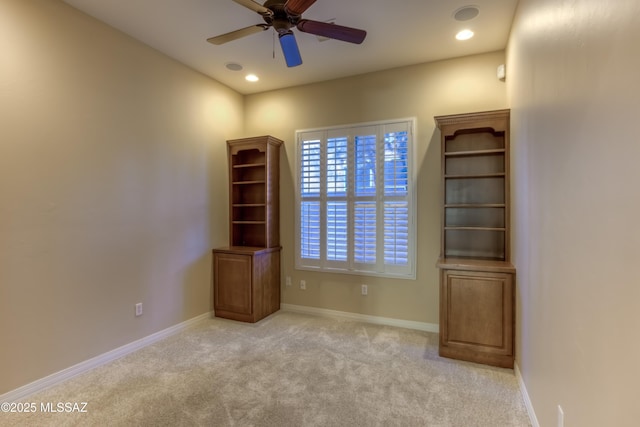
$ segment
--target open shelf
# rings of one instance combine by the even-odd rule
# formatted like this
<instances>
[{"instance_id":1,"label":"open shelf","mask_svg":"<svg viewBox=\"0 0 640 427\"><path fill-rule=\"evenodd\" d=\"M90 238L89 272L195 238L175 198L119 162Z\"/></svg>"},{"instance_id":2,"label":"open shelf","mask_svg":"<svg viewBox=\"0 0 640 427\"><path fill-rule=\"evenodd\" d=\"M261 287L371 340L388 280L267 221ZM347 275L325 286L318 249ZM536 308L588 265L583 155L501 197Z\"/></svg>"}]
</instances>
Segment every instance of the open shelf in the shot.
<instances>
[{"instance_id":1,"label":"open shelf","mask_svg":"<svg viewBox=\"0 0 640 427\"><path fill-rule=\"evenodd\" d=\"M504 229L472 228L462 228L458 229L445 229L444 233L445 245L446 243L445 257L464 257L497 260L504 260L505 256Z\"/></svg>"},{"instance_id":2,"label":"open shelf","mask_svg":"<svg viewBox=\"0 0 640 427\"><path fill-rule=\"evenodd\" d=\"M228 153L230 169L230 246L275 247L279 245L279 235L278 212L279 204L278 183L279 179L277 166L279 161L278 151L281 141L271 137L260 137L228 141Z\"/></svg>"},{"instance_id":3,"label":"open shelf","mask_svg":"<svg viewBox=\"0 0 640 427\"><path fill-rule=\"evenodd\" d=\"M485 150L475 150L444 152L445 157L451 157L458 156L462 157L469 156L477 156L495 154L502 154L506 151L503 149L489 149Z\"/></svg>"},{"instance_id":4,"label":"open shelf","mask_svg":"<svg viewBox=\"0 0 640 427\"><path fill-rule=\"evenodd\" d=\"M463 226L452 226L448 227L444 227L445 230L466 230L497 231L503 231L507 230L503 227L483 227Z\"/></svg>"},{"instance_id":5,"label":"open shelf","mask_svg":"<svg viewBox=\"0 0 640 427\"><path fill-rule=\"evenodd\" d=\"M259 163L255 163L239 164L235 164L231 167L236 168L250 168L254 167L263 168L267 165L263 162Z\"/></svg>"},{"instance_id":6,"label":"open shelf","mask_svg":"<svg viewBox=\"0 0 640 427\"><path fill-rule=\"evenodd\" d=\"M445 179L444 185L445 187L445 204L501 204L505 203L505 176L500 177L488 177L478 178L468 177L452 179Z\"/></svg>"},{"instance_id":7,"label":"open shelf","mask_svg":"<svg viewBox=\"0 0 640 427\"><path fill-rule=\"evenodd\" d=\"M263 184L266 182L263 180L254 180L252 181L236 181L231 183L234 185L242 185L259 184Z\"/></svg>"},{"instance_id":8,"label":"open shelf","mask_svg":"<svg viewBox=\"0 0 640 427\"><path fill-rule=\"evenodd\" d=\"M499 207L503 207L507 206L504 203L500 204L494 204L486 203L484 204L445 204L444 207L447 208L480 208Z\"/></svg>"},{"instance_id":9,"label":"open shelf","mask_svg":"<svg viewBox=\"0 0 640 427\"><path fill-rule=\"evenodd\" d=\"M490 125L483 128L481 127L471 128L463 126L458 128L451 134L445 135L444 140L444 156L451 155L487 154L497 152L505 152L506 145L505 142L505 132Z\"/></svg>"},{"instance_id":10,"label":"open shelf","mask_svg":"<svg viewBox=\"0 0 640 427\"><path fill-rule=\"evenodd\" d=\"M447 179L456 179L471 178L475 179L484 178L505 177L505 173L490 173L486 174L471 174L449 175L445 175L444 178Z\"/></svg>"},{"instance_id":11,"label":"open shelf","mask_svg":"<svg viewBox=\"0 0 640 427\"><path fill-rule=\"evenodd\" d=\"M490 207L454 207L446 208L444 214L444 229L448 229L469 227L473 228L506 229L505 218L505 211L504 207L498 207L492 206Z\"/></svg>"}]
</instances>

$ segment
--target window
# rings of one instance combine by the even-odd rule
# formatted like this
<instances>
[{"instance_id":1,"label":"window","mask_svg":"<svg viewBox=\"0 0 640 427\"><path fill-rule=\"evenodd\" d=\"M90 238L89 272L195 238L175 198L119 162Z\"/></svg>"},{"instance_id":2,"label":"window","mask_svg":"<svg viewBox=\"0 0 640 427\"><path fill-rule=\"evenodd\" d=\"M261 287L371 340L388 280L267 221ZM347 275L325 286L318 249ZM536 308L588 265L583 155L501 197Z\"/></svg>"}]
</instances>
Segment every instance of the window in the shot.
<instances>
[{"instance_id":1,"label":"window","mask_svg":"<svg viewBox=\"0 0 640 427\"><path fill-rule=\"evenodd\" d=\"M297 184L296 241L297 247L296 268L394 277L415 278L415 201L412 177L411 160L414 119L336 128L330 128L297 132Z\"/></svg>"}]
</instances>

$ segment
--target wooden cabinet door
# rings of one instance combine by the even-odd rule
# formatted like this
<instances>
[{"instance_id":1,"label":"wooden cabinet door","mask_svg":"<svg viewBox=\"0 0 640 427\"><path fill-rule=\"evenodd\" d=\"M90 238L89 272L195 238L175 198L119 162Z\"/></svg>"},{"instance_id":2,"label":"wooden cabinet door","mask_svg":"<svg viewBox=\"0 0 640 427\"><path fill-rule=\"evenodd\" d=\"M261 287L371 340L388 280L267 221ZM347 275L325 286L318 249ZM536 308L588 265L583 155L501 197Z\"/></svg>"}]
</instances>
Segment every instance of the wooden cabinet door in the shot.
<instances>
[{"instance_id":1,"label":"wooden cabinet door","mask_svg":"<svg viewBox=\"0 0 640 427\"><path fill-rule=\"evenodd\" d=\"M442 356L505 367L513 367L513 301L514 295L512 274L493 272L481 272L445 270L441 282L441 330L440 343Z\"/></svg>"},{"instance_id":2,"label":"wooden cabinet door","mask_svg":"<svg viewBox=\"0 0 640 427\"><path fill-rule=\"evenodd\" d=\"M221 253L214 253L214 310L226 311L241 314L251 315L253 306L252 301L252 258L250 255Z\"/></svg>"}]
</instances>

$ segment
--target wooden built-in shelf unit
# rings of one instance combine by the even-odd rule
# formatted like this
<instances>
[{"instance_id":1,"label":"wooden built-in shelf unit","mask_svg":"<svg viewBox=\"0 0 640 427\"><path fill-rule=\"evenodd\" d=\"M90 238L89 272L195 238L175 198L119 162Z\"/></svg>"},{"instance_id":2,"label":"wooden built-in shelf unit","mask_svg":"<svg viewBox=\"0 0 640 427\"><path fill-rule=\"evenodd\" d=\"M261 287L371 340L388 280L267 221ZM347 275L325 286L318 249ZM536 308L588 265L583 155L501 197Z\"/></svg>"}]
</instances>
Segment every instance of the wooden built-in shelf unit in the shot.
<instances>
[{"instance_id":1,"label":"wooden built-in shelf unit","mask_svg":"<svg viewBox=\"0 0 640 427\"><path fill-rule=\"evenodd\" d=\"M262 136L227 141L229 176L229 246L213 250L214 312L216 316L247 322L255 322L278 310L280 306L280 261L279 230L279 151L282 141L271 136Z\"/></svg>"},{"instance_id":2,"label":"wooden built-in shelf unit","mask_svg":"<svg viewBox=\"0 0 640 427\"><path fill-rule=\"evenodd\" d=\"M509 151L509 110L493 111L434 117L441 134L442 170L442 188L444 197L442 208L441 254L437 264L440 269L440 344L439 351L441 356L505 367L513 367L514 353L513 340L515 268L510 262Z\"/></svg>"}]
</instances>

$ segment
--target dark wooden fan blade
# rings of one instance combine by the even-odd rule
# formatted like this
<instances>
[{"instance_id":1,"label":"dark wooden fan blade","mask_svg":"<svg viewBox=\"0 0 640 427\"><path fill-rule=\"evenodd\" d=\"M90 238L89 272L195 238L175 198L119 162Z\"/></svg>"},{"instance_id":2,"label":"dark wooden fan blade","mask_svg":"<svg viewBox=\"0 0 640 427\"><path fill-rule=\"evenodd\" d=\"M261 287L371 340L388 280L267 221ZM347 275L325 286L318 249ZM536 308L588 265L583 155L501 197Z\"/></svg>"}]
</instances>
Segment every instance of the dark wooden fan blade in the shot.
<instances>
[{"instance_id":1,"label":"dark wooden fan blade","mask_svg":"<svg viewBox=\"0 0 640 427\"><path fill-rule=\"evenodd\" d=\"M302 15L316 0L288 0L285 5L285 10L289 15L298 16Z\"/></svg>"},{"instance_id":2,"label":"dark wooden fan blade","mask_svg":"<svg viewBox=\"0 0 640 427\"><path fill-rule=\"evenodd\" d=\"M271 10L270 10L262 5L252 0L232 0L239 4L258 13L262 15L270 15L272 14Z\"/></svg>"},{"instance_id":3,"label":"dark wooden fan blade","mask_svg":"<svg viewBox=\"0 0 640 427\"><path fill-rule=\"evenodd\" d=\"M266 24L259 24L256 25L237 30L217 36L213 37L207 39L208 42L215 45L219 45L244 37L256 33L267 30L270 26Z\"/></svg>"},{"instance_id":4,"label":"dark wooden fan blade","mask_svg":"<svg viewBox=\"0 0 640 427\"><path fill-rule=\"evenodd\" d=\"M297 27L300 31L320 36L357 44L361 44L364 40L366 36L366 31L354 28L342 26L334 24L310 20L303 19L298 22Z\"/></svg>"}]
</instances>

